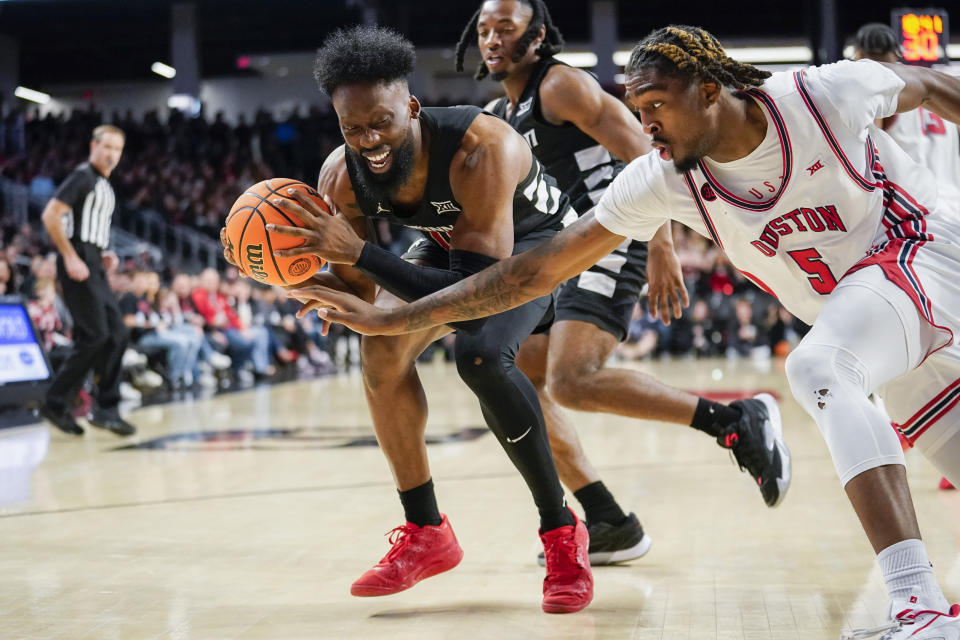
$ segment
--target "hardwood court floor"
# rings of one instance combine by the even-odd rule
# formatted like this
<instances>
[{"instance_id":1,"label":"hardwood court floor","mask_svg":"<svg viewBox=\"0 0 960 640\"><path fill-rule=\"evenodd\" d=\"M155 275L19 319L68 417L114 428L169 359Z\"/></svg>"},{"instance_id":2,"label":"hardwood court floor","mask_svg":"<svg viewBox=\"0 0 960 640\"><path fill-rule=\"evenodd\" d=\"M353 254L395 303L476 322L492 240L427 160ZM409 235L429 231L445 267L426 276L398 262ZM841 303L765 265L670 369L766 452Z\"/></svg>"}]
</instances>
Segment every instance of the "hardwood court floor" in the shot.
<instances>
[{"instance_id":1,"label":"hardwood court floor","mask_svg":"<svg viewBox=\"0 0 960 640\"><path fill-rule=\"evenodd\" d=\"M375 446L357 374L268 387L206 400L142 408L131 415L141 432L129 442L95 429L79 440L39 427L0 431L0 576L0 638L75 639L348 638L496 638L684 640L815 640L836 638L841 627L879 624L885 613L885 595L866 541L843 494L819 432L789 396L780 362L759 368L749 362L687 361L642 365L663 380L690 390L747 391L772 390L781 396L787 436L793 452L795 480L784 505L769 511L752 483L708 437L683 427L598 415L574 414L585 448L623 506L636 511L655 541L648 556L629 565L597 568L594 604L575 615L546 615L539 610L542 569L535 564L537 519L529 494L492 436L484 432L476 402L446 364L421 366L431 408L428 436L439 442L429 447L441 508L449 515L466 554L461 566L393 597L362 599L349 596L349 584L388 550L383 533L401 523L402 513L385 461ZM929 551L950 597L960 599L960 495L936 491L937 473L913 451L907 461Z\"/></svg>"}]
</instances>

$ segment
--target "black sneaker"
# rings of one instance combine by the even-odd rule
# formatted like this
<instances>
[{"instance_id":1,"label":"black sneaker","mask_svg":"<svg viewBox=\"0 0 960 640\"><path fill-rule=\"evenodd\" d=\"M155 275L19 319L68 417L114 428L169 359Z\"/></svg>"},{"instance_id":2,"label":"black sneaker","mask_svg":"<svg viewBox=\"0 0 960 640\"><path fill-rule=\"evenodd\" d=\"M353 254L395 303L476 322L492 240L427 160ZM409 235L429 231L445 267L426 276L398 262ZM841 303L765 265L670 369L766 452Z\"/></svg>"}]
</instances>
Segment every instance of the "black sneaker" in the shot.
<instances>
[{"instance_id":1,"label":"black sneaker","mask_svg":"<svg viewBox=\"0 0 960 640\"><path fill-rule=\"evenodd\" d=\"M789 450L783 438L780 411L774 398L768 394L759 394L753 398L730 403L742 412L741 419L723 430L716 440L720 446L731 450L741 470L747 470L757 483L768 507L775 507L783 500L791 483L791 462Z\"/></svg>"},{"instance_id":2,"label":"black sneaker","mask_svg":"<svg viewBox=\"0 0 960 640\"><path fill-rule=\"evenodd\" d=\"M652 539L644 531L635 514L631 512L621 524L615 525L604 522L595 523L587 526L589 537L589 558L591 566L611 565L636 559L646 554L651 547ZM544 554L541 552L538 557L538 564L545 566Z\"/></svg>"},{"instance_id":3,"label":"black sneaker","mask_svg":"<svg viewBox=\"0 0 960 640\"><path fill-rule=\"evenodd\" d=\"M38 408L38 413L46 420L52 424L61 431L70 435L83 435L85 430L78 424L70 412L63 410L56 410L45 403L41 403Z\"/></svg>"},{"instance_id":4,"label":"black sneaker","mask_svg":"<svg viewBox=\"0 0 960 640\"><path fill-rule=\"evenodd\" d=\"M98 408L93 410L88 420L92 425L101 428L106 429L118 435L123 436L133 435L137 429L134 426L120 417L118 409L106 409Z\"/></svg>"}]
</instances>

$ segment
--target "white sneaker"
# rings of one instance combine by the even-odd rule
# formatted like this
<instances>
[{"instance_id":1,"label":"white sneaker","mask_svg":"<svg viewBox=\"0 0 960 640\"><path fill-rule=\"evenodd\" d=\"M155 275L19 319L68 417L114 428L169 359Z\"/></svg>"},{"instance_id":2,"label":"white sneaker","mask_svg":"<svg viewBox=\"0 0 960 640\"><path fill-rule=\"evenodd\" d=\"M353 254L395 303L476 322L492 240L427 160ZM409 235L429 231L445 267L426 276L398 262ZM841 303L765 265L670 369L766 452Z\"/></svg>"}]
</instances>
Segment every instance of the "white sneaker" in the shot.
<instances>
[{"instance_id":1,"label":"white sneaker","mask_svg":"<svg viewBox=\"0 0 960 640\"><path fill-rule=\"evenodd\" d=\"M149 369L145 369L134 374L132 380L134 386L142 390L154 390L163 386L164 382L163 378L157 373Z\"/></svg>"},{"instance_id":2,"label":"white sneaker","mask_svg":"<svg viewBox=\"0 0 960 640\"><path fill-rule=\"evenodd\" d=\"M891 621L883 626L870 629L846 630L841 635L839 640L859 640L863 639L890 640L960 640L960 605L955 604L951 606L949 612L939 612L925 608L914 595L909 602L900 601L891 604Z\"/></svg>"},{"instance_id":3,"label":"white sneaker","mask_svg":"<svg viewBox=\"0 0 960 640\"><path fill-rule=\"evenodd\" d=\"M147 364L148 360L147 356L131 348L127 348L122 357L122 367L127 368L140 366L144 366Z\"/></svg>"},{"instance_id":4,"label":"white sneaker","mask_svg":"<svg viewBox=\"0 0 960 640\"><path fill-rule=\"evenodd\" d=\"M200 375L197 381L200 386L208 389L216 387L218 383L217 379L213 376L205 373Z\"/></svg>"},{"instance_id":5,"label":"white sneaker","mask_svg":"<svg viewBox=\"0 0 960 640\"><path fill-rule=\"evenodd\" d=\"M228 368L231 366L232 362L231 358L224 354L214 351L210 355L208 359L211 366L217 370L223 370Z\"/></svg>"},{"instance_id":6,"label":"white sneaker","mask_svg":"<svg viewBox=\"0 0 960 640\"><path fill-rule=\"evenodd\" d=\"M142 400L142 395L140 391L135 388L130 384L126 382L121 382L120 387L120 395L122 400L134 401L138 402Z\"/></svg>"}]
</instances>

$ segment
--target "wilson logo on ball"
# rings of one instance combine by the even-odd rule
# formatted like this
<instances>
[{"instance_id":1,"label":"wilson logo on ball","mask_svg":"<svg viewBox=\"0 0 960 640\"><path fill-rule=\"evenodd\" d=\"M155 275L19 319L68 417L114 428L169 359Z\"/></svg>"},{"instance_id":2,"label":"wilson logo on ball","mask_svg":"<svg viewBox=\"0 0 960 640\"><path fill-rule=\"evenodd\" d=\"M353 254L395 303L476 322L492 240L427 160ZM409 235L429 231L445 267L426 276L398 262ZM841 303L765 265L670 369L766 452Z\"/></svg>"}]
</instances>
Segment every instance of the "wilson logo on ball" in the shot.
<instances>
[{"instance_id":1,"label":"wilson logo on ball","mask_svg":"<svg viewBox=\"0 0 960 640\"><path fill-rule=\"evenodd\" d=\"M292 276L296 277L305 274L311 267L311 260L307 258L299 258L290 264L288 268L288 273Z\"/></svg>"},{"instance_id":2,"label":"wilson logo on ball","mask_svg":"<svg viewBox=\"0 0 960 640\"><path fill-rule=\"evenodd\" d=\"M263 252L263 244L248 244L246 248L246 255L250 270L253 276L259 279L267 279L267 274L263 268L264 263Z\"/></svg>"}]
</instances>

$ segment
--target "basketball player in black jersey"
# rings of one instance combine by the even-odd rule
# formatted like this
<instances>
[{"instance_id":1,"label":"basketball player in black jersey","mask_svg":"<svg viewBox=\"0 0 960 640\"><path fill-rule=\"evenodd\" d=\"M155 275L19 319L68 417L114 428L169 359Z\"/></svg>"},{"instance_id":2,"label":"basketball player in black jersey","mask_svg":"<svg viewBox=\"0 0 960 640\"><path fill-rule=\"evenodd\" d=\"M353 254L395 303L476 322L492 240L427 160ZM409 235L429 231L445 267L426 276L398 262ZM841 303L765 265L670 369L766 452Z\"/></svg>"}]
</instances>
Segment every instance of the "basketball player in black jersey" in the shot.
<instances>
[{"instance_id":1,"label":"basketball player in black jersey","mask_svg":"<svg viewBox=\"0 0 960 640\"><path fill-rule=\"evenodd\" d=\"M604 367L617 344L626 337L631 314L644 283L649 280L650 311L669 324L671 307L677 318L688 301L667 224L649 244L649 265L647 243L630 241L560 288L556 320L548 334L533 335L525 341L516 362L537 386L560 478L584 506L590 539L590 560L593 565L629 560L646 552L650 544L634 514L625 515L585 455L575 431L557 404L579 410L612 413L689 425L716 437L730 425L742 419L739 402L727 407L665 385L638 371ZM554 59L564 43L542 0L491 0L483 2L465 29L457 48L457 68L462 71L464 54L471 40L477 42L482 58L476 74L477 80L490 76L499 83L507 95L485 107L515 127L529 143L536 158L557 181L579 215L587 214L625 164L651 148L639 122L621 102L604 91L593 76Z\"/></svg>"},{"instance_id":2,"label":"basketball player in black jersey","mask_svg":"<svg viewBox=\"0 0 960 640\"><path fill-rule=\"evenodd\" d=\"M331 98L346 143L326 158L317 187L339 215L331 217L309 200L298 199L303 207L279 199L275 202L304 222L306 227L268 227L270 231L305 238L305 245L276 255L318 254L331 263L331 271L316 275L315 282L350 291L381 306L394 306L427 295L555 235L568 208L567 200L531 153L528 145L509 125L475 107L423 108L410 93L406 78L414 69L414 47L395 32L379 28L357 27L330 35L318 53L315 74L321 89ZM591 602L593 589L586 528L564 504L535 388L513 363L522 340L553 319L553 298L549 294L511 311L459 329L454 346L458 373L478 397L485 420L530 488L539 511L547 568L542 609L554 613L576 612ZM387 595L409 588L418 581L454 567L463 556L447 517L438 512L423 439L428 409L414 363L423 349L452 329L445 327L406 336L364 338L361 347L364 383L378 441L391 466L408 522L397 529L390 552L351 586L357 596ZM384 219L424 231L425 236L404 259L363 240L369 220Z\"/></svg>"}]
</instances>

